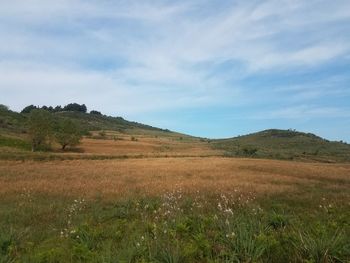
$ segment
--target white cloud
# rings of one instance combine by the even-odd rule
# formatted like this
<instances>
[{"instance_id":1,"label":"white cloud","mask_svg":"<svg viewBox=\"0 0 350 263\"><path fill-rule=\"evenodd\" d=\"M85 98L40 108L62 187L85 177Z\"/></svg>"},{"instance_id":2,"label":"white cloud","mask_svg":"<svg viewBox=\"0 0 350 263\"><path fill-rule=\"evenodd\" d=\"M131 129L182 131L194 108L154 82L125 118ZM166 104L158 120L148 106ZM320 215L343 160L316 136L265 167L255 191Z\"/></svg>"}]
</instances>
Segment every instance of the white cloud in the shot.
<instances>
[{"instance_id":1,"label":"white cloud","mask_svg":"<svg viewBox=\"0 0 350 263\"><path fill-rule=\"evenodd\" d=\"M250 116L251 119L256 119L267 120L272 119L301 120L317 118L325 119L330 118L346 118L350 117L350 109L346 108L347 109L336 107L323 107L312 105L298 105L294 106L279 108L267 111L263 110L254 116Z\"/></svg>"},{"instance_id":2,"label":"white cloud","mask_svg":"<svg viewBox=\"0 0 350 263\"><path fill-rule=\"evenodd\" d=\"M2 99L18 108L30 103L55 104L75 100L93 105L110 113L117 112L123 113L153 111L181 107L199 107L237 103L244 91L239 82L240 78L262 72L277 72L294 68L311 68L348 55L350 48L350 34L346 34L343 24L350 21L349 1L263 1L245 1L227 2L225 8L213 8L220 4L215 1L166 2L162 1L106 1L60 0L56 1L32 0L3 0L0 6L0 88ZM227 61L231 62L233 70L226 66L223 71L216 68ZM98 63L112 64L106 67ZM229 83L233 77L237 82Z\"/></svg>"}]
</instances>

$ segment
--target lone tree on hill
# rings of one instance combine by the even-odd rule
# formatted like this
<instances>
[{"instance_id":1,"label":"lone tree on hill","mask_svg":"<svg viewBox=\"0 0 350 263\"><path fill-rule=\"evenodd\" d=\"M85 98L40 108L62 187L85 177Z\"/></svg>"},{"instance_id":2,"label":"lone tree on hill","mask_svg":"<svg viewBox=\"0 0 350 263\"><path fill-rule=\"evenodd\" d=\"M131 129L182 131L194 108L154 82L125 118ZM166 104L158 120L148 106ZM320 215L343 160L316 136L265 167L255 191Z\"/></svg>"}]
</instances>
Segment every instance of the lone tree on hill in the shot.
<instances>
[{"instance_id":1,"label":"lone tree on hill","mask_svg":"<svg viewBox=\"0 0 350 263\"><path fill-rule=\"evenodd\" d=\"M62 150L65 150L66 146L71 146L69 147L75 146L79 144L82 137L79 128L74 122L69 119L65 119L60 122L59 123L58 130L55 135L57 142L62 146Z\"/></svg>"},{"instance_id":2,"label":"lone tree on hill","mask_svg":"<svg viewBox=\"0 0 350 263\"><path fill-rule=\"evenodd\" d=\"M28 121L28 130L31 141L32 147L32 152L36 151L39 147L44 145L48 143L53 133L52 118L50 113L44 110L36 109L32 109L30 113Z\"/></svg>"}]
</instances>

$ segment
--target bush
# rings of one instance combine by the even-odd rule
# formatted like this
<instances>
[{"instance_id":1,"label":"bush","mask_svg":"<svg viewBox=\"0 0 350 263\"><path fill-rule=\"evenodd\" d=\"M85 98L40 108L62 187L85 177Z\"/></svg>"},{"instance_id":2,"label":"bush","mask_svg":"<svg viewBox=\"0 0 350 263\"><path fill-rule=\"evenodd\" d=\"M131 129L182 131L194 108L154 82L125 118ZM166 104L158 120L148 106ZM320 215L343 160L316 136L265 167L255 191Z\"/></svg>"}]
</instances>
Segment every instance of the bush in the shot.
<instances>
[{"instance_id":1,"label":"bush","mask_svg":"<svg viewBox=\"0 0 350 263\"><path fill-rule=\"evenodd\" d=\"M242 150L244 155L249 156L255 155L258 150L257 148L251 147L244 147Z\"/></svg>"},{"instance_id":2,"label":"bush","mask_svg":"<svg viewBox=\"0 0 350 263\"><path fill-rule=\"evenodd\" d=\"M90 114L97 115L102 115L102 113L98 111L94 110L90 111Z\"/></svg>"},{"instance_id":3,"label":"bush","mask_svg":"<svg viewBox=\"0 0 350 263\"><path fill-rule=\"evenodd\" d=\"M106 138L106 132L104 130L99 132L99 136L103 138Z\"/></svg>"}]
</instances>

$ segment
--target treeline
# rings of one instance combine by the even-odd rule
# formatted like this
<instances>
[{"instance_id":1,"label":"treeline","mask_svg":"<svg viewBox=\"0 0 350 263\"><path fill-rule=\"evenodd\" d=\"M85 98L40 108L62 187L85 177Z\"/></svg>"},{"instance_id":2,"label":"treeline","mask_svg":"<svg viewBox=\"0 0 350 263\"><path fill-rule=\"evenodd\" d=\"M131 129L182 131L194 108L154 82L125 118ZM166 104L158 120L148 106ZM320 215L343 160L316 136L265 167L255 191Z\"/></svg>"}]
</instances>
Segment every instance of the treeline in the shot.
<instances>
[{"instance_id":1,"label":"treeline","mask_svg":"<svg viewBox=\"0 0 350 263\"><path fill-rule=\"evenodd\" d=\"M43 110L54 113L57 112L62 112L66 111L77 112L87 113L87 108L85 104L71 103L69 104L68 104L63 107L59 105L54 107L45 105L41 107L33 105L26 106L21 112L22 113L29 113L33 110L39 110L37 109ZM89 114L102 115L101 112L94 110L93 110L89 112L91 113Z\"/></svg>"}]
</instances>

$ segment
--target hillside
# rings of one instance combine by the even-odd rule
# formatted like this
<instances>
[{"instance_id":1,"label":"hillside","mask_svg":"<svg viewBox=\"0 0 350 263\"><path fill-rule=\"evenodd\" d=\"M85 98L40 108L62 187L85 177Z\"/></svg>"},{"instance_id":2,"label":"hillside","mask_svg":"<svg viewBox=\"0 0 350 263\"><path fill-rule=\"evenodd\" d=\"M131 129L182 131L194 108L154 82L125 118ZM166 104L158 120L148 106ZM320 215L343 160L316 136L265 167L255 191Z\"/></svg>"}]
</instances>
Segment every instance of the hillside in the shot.
<instances>
[{"instance_id":1,"label":"hillside","mask_svg":"<svg viewBox=\"0 0 350 263\"><path fill-rule=\"evenodd\" d=\"M100 114L95 114L79 112L71 112L65 111L52 113L55 121L65 118L72 120L77 123L84 137L79 146L62 151L56 142L52 142L50 149L45 152L31 152L31 146L27 132L27 119L29 115L26 113L19 113L8 110L4 108L0 108L0 159L18 159L22 160L27 159L107 159L137 157L188 156L203 156L222 155L221 151L213 149L205 140L187 135L134 122L128 121L120 117L112 117Z\"/></svg>"},{"instance_id":2,"label":"hillside","mask_svg":"<svg viewBox=\"0 0 350 263\"><path fill-rule=\"evenodd\" d=\"M214 140L212 144L214 148L224 150L228 156L245 156L278 159L296 159L303 160L305 159L325 162L346 161L350 161L350 145L342 142L332 142L310 133L305 133L292 130L285 130L271 129L259 132L237 137L226 139Z\"/></svg>"},{"instance_id":3,"label":"hillside","mask_svg":"<svg viewBox=\"0 0 350 263\"><path fill-rule=\"evenodd\" d=\"M331 142L313 134L300 132L292 130L282 130L272 129L233 138L213 140L208 140L178 133L126 120L121 117L112 117L104 115L69 111L53 112L54 119L69 118L78 124L84 136L82 143L76 151L81 154L90 154L108 156L175 156L209 156L246 157L329 162L350 162L350 145L342 142ZM31 148L28 138L26 125L28 114L24 113L18 113L0 106L0 143L2 153L6 152L5 157L10 151L14 157L19 155L18 150L28 152ZM53 147L53 151L57 153L57 148Z\"/></svg>"},{"instance_id":4,"label":"hillside","mask_svg":"<svg viewBox=\"0 0 350 263\"><path fill-rule=\"evenodd\" d=\"M142 124L135 122L128 121L120 117L113 117L104 115L100 115L78 112L71 112L67 111L65 112L61 112L53 113L55 119L64 118L69 118L75 121L81 127L82 131L86 132L96 130L113 130L122 132L127 130L134 129L140 129L149 131L164 132L170 132L169 130L165 130ZM0 111L0 131L3 132L5 131L17 133L25 131L26 121L28 114L19 113L9 110L2 108Z\"/></svg>"}]
</instances>

